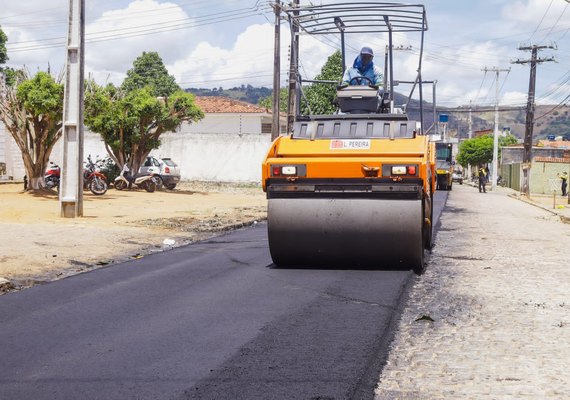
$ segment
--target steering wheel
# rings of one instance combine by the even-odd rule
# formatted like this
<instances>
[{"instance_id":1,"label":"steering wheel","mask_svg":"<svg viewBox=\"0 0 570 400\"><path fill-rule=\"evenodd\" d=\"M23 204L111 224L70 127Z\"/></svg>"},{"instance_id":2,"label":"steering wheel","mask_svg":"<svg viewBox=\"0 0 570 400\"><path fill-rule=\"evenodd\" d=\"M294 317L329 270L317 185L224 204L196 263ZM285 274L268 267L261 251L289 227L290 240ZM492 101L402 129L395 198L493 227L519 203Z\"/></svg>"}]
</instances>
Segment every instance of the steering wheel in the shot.
<instances>
[{"instance_id":1,"label":"steering wheel","mask_svg":"<svg viewBox=\"0 0 570 400\"><path fill-rule=\"evenodd\" d=\"M355 76L357 77L353 77L349 82L350 85L353 85L353 81L355 81L357 85L361 85L363 81L367 81L369 86L375 86L371 79L365 76Z\"/></svg>"}]
</instances>

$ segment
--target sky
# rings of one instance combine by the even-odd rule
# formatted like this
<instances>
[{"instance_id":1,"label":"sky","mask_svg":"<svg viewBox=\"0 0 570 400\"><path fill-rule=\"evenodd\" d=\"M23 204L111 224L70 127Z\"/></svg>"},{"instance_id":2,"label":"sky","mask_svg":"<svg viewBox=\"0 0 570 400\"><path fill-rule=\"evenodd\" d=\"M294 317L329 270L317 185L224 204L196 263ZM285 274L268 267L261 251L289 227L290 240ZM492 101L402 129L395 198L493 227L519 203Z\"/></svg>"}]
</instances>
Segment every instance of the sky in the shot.
<instances>
[{"instance_id":1,"label":"sky","mask_svg":"<svg viewBox=\"0 0 570 400\"><path fill-rule=\"evenodd\" d=\"M274 23L273 2L256 0L86 0L85 74L100 84L110 83L120 84L136 58L144 51L157 51L169 71L181 87L228 88L244 85L272 87L274 58ZM492 106L496 103L495 88L499 87L499 104L506 106L524 106L527 100L530 70L529 64L516 64L512 61L530 59L530 52L518 49L527 45L556 46L539 52L539 57L554 58L557 62L544 62L537 66L536 100L538 104L570 104L570 0L426 0L421 3L425 6L428 24L425 40L422 74L423 80L436 81L437 106ZM0 26L7 36L8 66L16 68L26 67L32 74L39 70L49 70L54 74L63 72L66 50L69 0L3 0L0 12ZM302 36L300 40L301 75L308 80L318 74L327 57L340 47L338 37L315 37ZM405 50L395 51L395 79L403 81L415 80L420 40L418 33L394 35L394 46L402 46ZM383 67L383 53L387 43L385 35L346 37L347 62L353 60L361 46L370 46L376 51L375 63ZM289 32L287 22L281 24L281 81L284 86L287 80ZM312 0L313 4L330 3L336 0ZM433 85L423 92L431 100ZM406 95L410 87L395 88ZM507 70L499 72L498 83L494 69Z\"/></svg>"}]
</instances>

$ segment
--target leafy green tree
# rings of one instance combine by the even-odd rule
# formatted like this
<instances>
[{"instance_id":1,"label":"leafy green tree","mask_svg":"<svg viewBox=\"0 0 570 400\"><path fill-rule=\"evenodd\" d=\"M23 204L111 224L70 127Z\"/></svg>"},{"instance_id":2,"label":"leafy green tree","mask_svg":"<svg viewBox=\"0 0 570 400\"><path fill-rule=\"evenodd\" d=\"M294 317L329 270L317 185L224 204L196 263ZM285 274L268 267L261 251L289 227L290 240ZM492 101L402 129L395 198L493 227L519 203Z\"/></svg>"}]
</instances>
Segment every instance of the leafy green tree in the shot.
<instances>
[{"instance_id":1,"label":"leafy green tree","mask_svg":"<svg viewBox=\"0 0 570 400\"><path fill-rule=\"evenodd\" d=\"M0 25L0 65L4 64L8 61L9 57L8 56L6 47L6 43L8 39L6 35L3 31Z\"/></svg>"},{"instance_id":2,"label":"leafy green tree","mask_svg":"<svg viewBox=\"0 0 570 400\"><path fill-rule=\"evenodd\" d=\"M300 99L301 103L301 114L325 115L334 113L336 109L334 102L336 97L336 85L332 84L313 84L304 89L304 98ZM322 68L320 74L313 79L317 80L326 80L340 82L343 74L342 65L342 57L340 51L337 51L330 56Z\"/></svg>"},{"instance_id":3,"label":"leafy green tree","mask_svg":"<svg viewBox=\"0 0 570 400\"><path fill-rule=\"evenodd\" d=\"M17 82L18 74L22 75L21 71L17 71L9 67L2 67L2 64L5 64L9 59L6 47L6 43L8 39L6 35L0 27L0 73L4 74L5 81L8 86L12 86Z\"/></svg>"},{"instance_id":4,"label":"leafy green tree","mask_svg":"<svg viewBox=\"0 0 570 400\"><path fill-rule=\"evenodd\" d=\"M85 124L91 130L102 135L108 154L121 169L126 163L132 171L137 171L149 153L160 146L160 136L165 132L173 132L185 121L197 121L203 118L204 114L194 103L194 95L185 92L177 85L173 76L169 74L157 52L144 52L133 62L133 68L127 72L127 76L120 88L110 85L104 87L98 86L94 81L87 83L85 99Z\"/></svg>"},{"instance_id":5,"label":"leafy green tree","mask_svg":"<svg viewBox=\"0 0 570 400\"><path fill-rule=\"evenodd\" d=\"M493 160L493 144L494 140L492 135L485 135L483 136L467 140L461 143L457 157L457 161L463 166L472 165L481 165L489 163ZM500 158L500 150L502 146L505 146L518 143L518 140L512 135L507 135L507 136L499 138L499 160Z\"/></svg>"},{"instance_id":6,"label":"leafy green tree","mask_svg":"<svg viewBox=\"0 0 570 400\"><path fill-rule=\"evenodd\" d=\"M288 104L288 88L280 88L280 102L279 107L281 112L287 112ZM260 106L271 110L273 105L273 93L272 95L259 99L258 104Z\"/></svg>"},{"instance_id":7,"label":"leafy green tree","mask_svg":"<svg viewBox=\"0 0 570 400\"><path fill-rule=\"evenodd\" d=\"M518 139L513 135L512 134L508 134L508 135L499 137L499 154L502 147L511 145L516 144L518 143Z\"/></svg>"},{"instance_id":8,"label":"leafy green tree","mask_svg":"<svg viewBox=\"0 0 570 400\"><path fill-rule=\"evenodd\" d=\"M124 91L129 92L138 89L142 89L146 87L150 87L151 94L157 97L167 97L182 89L177 85L173 76L169 75L167 70L161 58L157 52L144 52L133 62L133 68L128 71L125 79L121 87Z\"/></svg>"},{"instance_id":9,"label":"leafy green tree","mask_svg":"<svg viewBox=\"0 0 570 400\"><path fill-rule=\"evenodd\" d=\"M46 72L38 72L32 79L23 71L18 77L16 85L6 87L0 98L0 118L15 141L20 150L29 182L29 188L35 190L45 188L44 173L53 147L62 134L63 104L64 86Z\"/></svg>"},{"instance_id":10,"label":"leafy green tree","mask_svg":"<svg viewBox=\"0 0 570 400\"><path fill-rule=\"evenodd\" d=\"M160 137L162 133L175 130L185 121L198 121L205 115L194 103L194 96L181 90L176 91L166 97L157 97L154 89L162 89L148 86L126 92L111 85L100 87L94 82L90 82L87 86L85 101L85 123L92 131L100 134L104 141L107 152L121 169L126 163L132 171L137 171L151 150L158 148L160 144Z\"/></svg>"}]
</instances>

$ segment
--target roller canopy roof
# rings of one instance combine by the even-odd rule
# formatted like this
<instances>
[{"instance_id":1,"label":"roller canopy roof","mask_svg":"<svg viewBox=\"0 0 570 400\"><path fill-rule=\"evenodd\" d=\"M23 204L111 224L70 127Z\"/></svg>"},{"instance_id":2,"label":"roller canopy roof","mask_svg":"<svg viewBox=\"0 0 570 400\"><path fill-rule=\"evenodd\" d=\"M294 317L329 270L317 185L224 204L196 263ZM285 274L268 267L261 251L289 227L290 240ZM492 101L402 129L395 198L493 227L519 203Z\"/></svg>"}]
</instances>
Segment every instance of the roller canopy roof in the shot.
<instances>
[{"instance_id":1,"label":"roller canopy roof","mask_svg":"<svg viewBox=\"0 0 570 400\"><path fill-rule=\"evenodd\" d=\"M379 2L347 2L321 5L311 5L295 7L283 6L283 11L287 13L291 23L297 23L301 31L310 34L338 34L340 28L346 33L369 33L388 32L390 25L392 32L405 32L424 31L428 29L424 6L420 4L390 3Z\"/></svg>"}]
</instances>

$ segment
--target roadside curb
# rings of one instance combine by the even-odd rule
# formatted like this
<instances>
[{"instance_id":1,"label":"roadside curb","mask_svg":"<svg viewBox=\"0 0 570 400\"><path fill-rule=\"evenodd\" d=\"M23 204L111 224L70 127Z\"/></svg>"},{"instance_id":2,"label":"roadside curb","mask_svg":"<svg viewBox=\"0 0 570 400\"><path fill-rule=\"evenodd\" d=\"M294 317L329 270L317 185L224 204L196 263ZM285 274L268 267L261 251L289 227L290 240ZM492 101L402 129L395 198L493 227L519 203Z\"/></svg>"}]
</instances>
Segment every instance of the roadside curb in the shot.
<instances>
[{"instance_id":1,"label":"roadside curb","mask_svg":"<svg viewBox=\"0 0 570 400\"><path fill-rule=\"evenodd\" d=\"M528 199L525 197L518 194L509 194L508 196L515 199L522 201L526 203L542 209L550 213L559 217L561 222L566 224L570 224L570 217L565 216L558 212L541 204Z\"/></svg>"}]
</instances>

